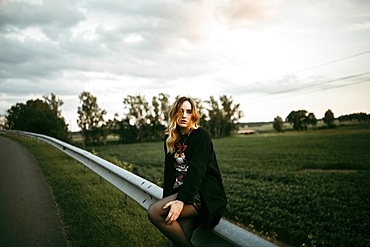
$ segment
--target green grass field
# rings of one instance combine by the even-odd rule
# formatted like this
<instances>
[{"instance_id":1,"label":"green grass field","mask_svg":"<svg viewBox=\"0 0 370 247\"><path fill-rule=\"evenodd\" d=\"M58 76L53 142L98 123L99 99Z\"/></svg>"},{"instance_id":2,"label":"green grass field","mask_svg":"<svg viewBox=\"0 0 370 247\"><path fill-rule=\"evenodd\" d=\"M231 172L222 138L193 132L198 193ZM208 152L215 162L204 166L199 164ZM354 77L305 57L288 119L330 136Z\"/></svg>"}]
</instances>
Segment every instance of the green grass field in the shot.
<instances>
[{"instance_id":1,"label":"green grass field","mask_svg":"<svg viewBox=\"0 0 370 247\"><path fill-rule=\"evenodd\" d=\"M284 134L274 134L243 136L237 136L213 140L220 167L223 177L229 202L225 218L256 230L268 236L277 236L278 240L293 246L361 246L370 245L370 154L370 132L369 125L352 127L345 127L332 130L324 130L301 132L291 131ZM164 156L162 142L154 143L111 145L93 148L101 156L114 156L119 159L133 164L135 173L160 185L162 183ZM354 170L357 172L341 172L345 170ZM316 172L319 168L327 171ZM301 172L306 169L313 171Z\"/></svg>"},{"instance_id":2,"label":"green grass field","mask_svg":"<svg viewBox=\"0 0 370 247\"><path fill-rule=\"evenodd\" d=\"M146 211L133 201L126 201L123 194L107 182L100 184L99 176L89 170L84 172L84 166L78 163L74 164L73 160L69 157L47 144L40 143L11 135L4 135L10 137L22 143L36 158L53 192L57 204L60 210L62 219L65 224L64 229L68 239L70 246L99 246L103 247L112 246L144 247L149 246L155 247L166 246L168 241L149 221L147 217Z\"/></svg>"},{"instance_id":3,"label":"green grass field","mask_svg":"<svg viewBox=\"0 0 370 247\"><path fill-rule=\"evenodd\" d=\"M229 201L225 218L268 238L276 239L292 246L370 246L370 151L370 125L343 126L333 130L322 130L301 132L291 131L280 134L268 131L264 134L245 136L241 135L213 140ZM165 246L167 241L148 221L144 210L133 201L128 205L122 193L107 183L99 184L99 177L90 171L85 172L81 164L75 165L71 159L48 145L20 138L16 138L32 152L38 161L53 191L55 199L59 206L71 246ZM99 156L113 158L133 164L133 172L160 185L162 181L164 160L163 142L151 143L128 144L91 147ZM348 170L357 172L342 172Z\"/></svg>"}]
</instances>

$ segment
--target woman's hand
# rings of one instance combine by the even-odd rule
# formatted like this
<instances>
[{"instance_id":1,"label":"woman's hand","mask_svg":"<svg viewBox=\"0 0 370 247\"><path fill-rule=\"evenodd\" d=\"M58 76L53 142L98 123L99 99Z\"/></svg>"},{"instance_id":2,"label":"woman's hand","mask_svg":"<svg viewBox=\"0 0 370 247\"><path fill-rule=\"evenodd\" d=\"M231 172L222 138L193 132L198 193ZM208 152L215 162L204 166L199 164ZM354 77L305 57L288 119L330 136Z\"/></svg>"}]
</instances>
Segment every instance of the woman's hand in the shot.
<instances>
[{"instance_id":1,"label":"woman's hand","mask_svg":"<svg viewBox=\"0 0 370 247\"><path fill-rule=\"evenodd\" d=\"M170 209L167 217L165 221L166 223L167 221L167 225L170 225L172 222L177 220L177 219L181 213L184 206L184 204L182 201L176 200L168 203L162 208L165 209L169 207L170 207Z\"/></svg>"}]
</instances>

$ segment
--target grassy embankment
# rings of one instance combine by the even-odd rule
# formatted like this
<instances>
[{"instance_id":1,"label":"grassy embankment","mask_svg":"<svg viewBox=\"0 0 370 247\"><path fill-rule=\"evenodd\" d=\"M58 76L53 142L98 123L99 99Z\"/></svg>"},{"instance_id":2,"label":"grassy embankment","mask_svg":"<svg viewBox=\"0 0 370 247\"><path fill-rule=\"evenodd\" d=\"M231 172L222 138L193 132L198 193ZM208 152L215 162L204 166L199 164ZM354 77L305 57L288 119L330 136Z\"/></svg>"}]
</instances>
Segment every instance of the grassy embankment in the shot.
<instances>
[{"instance_id":1,"label":"grassy embankment","mask_svg":"<svg viewBox=\"0 0 370 247\"><path fill-rule=\"evenodd\" d=\"M370 245L370 156L370 125L365 125L339 127L333 130L322 130L302 132L291 131L284 134L276 134L241 136L213 140L226 188L229 203L225 217L230 220L251 228L265 235L282 241L293 246L365 246ZM135 173L151 181L161 184L163 169L163 142L123 145L110 145L93 148L102 156L113 156L133 164ZM318 172L318 168L327 172Z\"/></svg>"},{"instance_id":2,"label":"grassy embankment","mask_svg":"<svg viewBox=\"0 0 370 247\"><path fill-rule=\"evenodd\" d=\"M75 165L72 159L47 144L44 144L11 135L4 135L22 143L36 158L46 178L48 183L52 188L55 200L59 207L62 219L65 224L64 228L71 246L144 246L142 247L150 246L157 247L166 245L167 241L159 231L153 227L147 218L146 211L132 200L128 205L123 194L107 182L101 184L98 176L91 171L85 172L83 166L78 163Z\"/></svg>"}]
</instances>

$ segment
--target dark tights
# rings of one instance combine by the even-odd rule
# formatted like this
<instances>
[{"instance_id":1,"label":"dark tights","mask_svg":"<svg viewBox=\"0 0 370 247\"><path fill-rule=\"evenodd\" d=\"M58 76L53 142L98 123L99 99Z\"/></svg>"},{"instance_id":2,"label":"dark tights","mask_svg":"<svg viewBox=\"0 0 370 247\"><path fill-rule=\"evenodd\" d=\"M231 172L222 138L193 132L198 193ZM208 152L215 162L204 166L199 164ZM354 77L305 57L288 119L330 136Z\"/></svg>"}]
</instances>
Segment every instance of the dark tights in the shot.
<instances>
[{"instance_id":1,"label":"dark tights","mask_svg":"<svg viewBox=\"0 0 370 247\"><path fill-rule=\"evenodd\" d=\"M195 219L198 215L198 213L193 205L185 205L178 219L169 225L165 221L168 214L170 208L162 209L168 202L176 200L178 194L175 194L158 201L150 206L148 210L148 216L150 220L166 237L170 239L170 246L177 246L184 247L193 246L190 241L194 228Z\"/></svg>"}]
</instances>

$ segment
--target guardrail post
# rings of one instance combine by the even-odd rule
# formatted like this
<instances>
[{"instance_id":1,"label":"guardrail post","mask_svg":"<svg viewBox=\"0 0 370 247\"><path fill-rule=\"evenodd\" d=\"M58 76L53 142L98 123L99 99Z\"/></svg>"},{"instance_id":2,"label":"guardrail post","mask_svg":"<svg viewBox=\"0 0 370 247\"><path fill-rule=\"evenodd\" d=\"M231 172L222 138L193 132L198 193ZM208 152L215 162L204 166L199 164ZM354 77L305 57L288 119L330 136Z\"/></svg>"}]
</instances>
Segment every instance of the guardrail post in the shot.
<instances>
[{"instance_id":1,"label":"guardrail post","mask_svg":"<svg viewBox=\"0 0 370 247\"><path fill-rule=\"evenodd\" d=\"M125 193L125 198L127 205L130 205L130 197L128 197Z\"/></svg>"},{"instance_id":2,"label":"guardrail post","mask_svg":"<svg viewBox=\"0 0 370 247\"><path fill-rule=\"evenodd\" d=\"M104 184L104 177L103 179L100 175L100 183L103 184Z\"/></svg>"},{"instance_id":3,"label":"guardrail post","mask_svg":"<svg viewBox=\"0 0 370 247\"><path fill-rule=\"evenodd\" d=\"M87 172L87 168L88 167L84 166L84 171Z\"/></svg>"}]
</instances>

